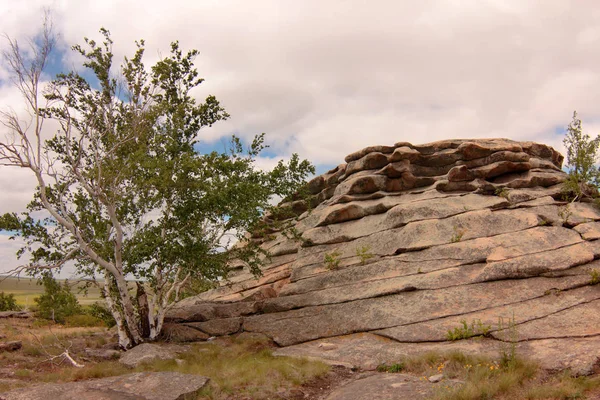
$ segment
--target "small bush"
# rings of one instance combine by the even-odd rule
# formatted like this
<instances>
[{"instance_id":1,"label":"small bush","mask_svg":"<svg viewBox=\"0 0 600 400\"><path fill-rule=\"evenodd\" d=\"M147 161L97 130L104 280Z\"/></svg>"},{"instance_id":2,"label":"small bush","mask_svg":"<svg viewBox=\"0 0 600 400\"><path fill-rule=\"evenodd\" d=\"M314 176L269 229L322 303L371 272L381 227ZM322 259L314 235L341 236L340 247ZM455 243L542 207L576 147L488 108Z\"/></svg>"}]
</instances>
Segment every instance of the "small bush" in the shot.
<instances>
[{"instance_id":1,"label":"small bush","mask_svg":"<svg viewBox=\"0 0 600 400\"><path fill-rule=\"evenodd\" d=\"M47 275L42 278L42 283L44 287L44 293L35 300L38 307L37 316L41 318L52 320L59 323L65 323L65 318L69 316L81 313L81 308L76 297L71 291L67 281L62 285L57 282L52 276Z\"/></svg>"},{"instance_id":2,"label":"small bush","mask_svg":"<svg viewBox=\"0 0 600 400\"><path fill-rule=\"evenodd\" d=\"M342 254L337 251L334 251L334 252L326 254L324 260L327 269L332 270L336 269L338 268L341 261L340 256Z\"/></svg>"},{"instance_id":3,"label":"small bush","mask_svg":"<svg viewBox=\"0 0 600 400\"><path fill-rule=\"evenodd\" d=\"M20 310L20 308L17 304L15 299L14 294L6 294L2 291L1 293L0 291L0 311L16 311Z\"/></svg>"},{"instance_id":4,"label":"small bush","mask_svg":"<svg viewBox=\"0 0 600 400\"><path fill-rule=\"evenodd\" d=\"M402 372L405 368L404 363L400 362L401 363L395 363L390 365L382 364L377 367L377 371L380 372L397 373Z\"/></svg>"},{"instance_id":5,"label":"small bush","mask_svg":"<svg viewBox=\"0 0 600 400\"><path fill-rule=\"evenodd\" d=\"M460 320L461 326L448 331L447 335L447 339L451 341L466 339L476 336L487 336L491 330L491 326L483 324L480 318L472 321L470 325L468 324L466 320Z\"/></svg>"},{"instance_id":6,"label":"small bush","mask_svg":"<svg viewBox=\"0 0 600 400\"><path fill-rule=\"evenodd\" d=\"M369 259L373 258L374 256L370 251L370 246L366 245L356 249L356 255L360 258L361 262L361 265L365 265L366 261Z\"/></svg>"}]
</instances>

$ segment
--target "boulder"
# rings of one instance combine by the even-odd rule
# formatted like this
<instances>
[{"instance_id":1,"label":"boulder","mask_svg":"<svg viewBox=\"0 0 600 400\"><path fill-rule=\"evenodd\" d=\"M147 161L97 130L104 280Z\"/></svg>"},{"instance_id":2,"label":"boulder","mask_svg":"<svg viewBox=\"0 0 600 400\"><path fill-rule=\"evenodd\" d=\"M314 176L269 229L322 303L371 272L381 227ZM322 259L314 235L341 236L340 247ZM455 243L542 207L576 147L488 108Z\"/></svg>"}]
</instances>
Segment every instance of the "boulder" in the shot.
<instances>
[{"instance_id":1,"label":"boulder","mask_svg":"<svg viewBox=\"0 0 600 400\"><path fill-rule=\"evenodd\" d=\"M177 357L177 355L188 350L186 347L175 345L161 345L149 343L143 343L127 351L123 354L119 360L119 362L129 367L133 368L143 363L153 361L158 359L163 360L173 359Z\"/></svg>"},{"instance_id":2,"label":"boulder","mask_svg":"<svg viewBox=\"0 0 600 400\"><path fill-rule=\"evenodd\" d=\"M563 158L556 150L542 144L501 139L454 139L419 145L401 142L391 146L371 146L347 156L345 163L310 181L307 189L313 196L310 209L300 204L291 205L303 214L288 221L296 230L294 235L287 235L273 227L260 246L273 256L262 266L263 276L255 277L241 264L220 287L179 303L167 315L167 330L182 340L205 340L209 337L249 332L265 335L287 350L345 365L356 364L371 368L394 357L428 350L460 350L498 356L497 345L506 336L497 321L514 321L519 338L518 349L550 368L571 368L582 373L591 370L597 357L587 352L600 345L600 321L592 311L600 305L600 287L594 286L600 265L600 209L592 203L565 203L560 192L567 175L561 170ZM451 341L447 333L464 325L485 327L485 339ZM561 342L570 349L562 357L558 351Z\"/></svg>"}]
</instances>

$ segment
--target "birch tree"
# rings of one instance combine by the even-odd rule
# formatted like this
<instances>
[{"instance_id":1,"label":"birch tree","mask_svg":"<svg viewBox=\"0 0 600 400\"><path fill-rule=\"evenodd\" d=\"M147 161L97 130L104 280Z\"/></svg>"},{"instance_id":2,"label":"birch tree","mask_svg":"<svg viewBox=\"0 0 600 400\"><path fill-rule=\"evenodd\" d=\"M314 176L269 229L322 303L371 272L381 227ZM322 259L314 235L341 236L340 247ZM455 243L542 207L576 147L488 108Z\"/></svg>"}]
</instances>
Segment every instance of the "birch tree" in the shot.
<instances>
[{"instance_id":1,"label":"birch tree","mask_svg":"<svg viewBox=\"0 0 600 400\"><path fill-rule=\"evenodd\" d=\"M57 270L68 264L74 265L78 273L98 279L109 308L117 323L120 345L126 349L159 336L166 311L179 298L182 287L192 278L217 279L225 275L227 262L232 258L245 260L255 272L263 256L259 248L251 244L231 246L256 226L271 206L273 196L288 197L297 191L308 174L314 172L312 165L294 154L288 163L280 162L273 170L265 172L255 167L255 159L265 147L263 134L258 136L247 146L233 136L228 152L200 154L196 151L200 129L230 117L213 95L198 103L189 93L202 82L194 65L197 50L183 52L177 42L172 43L169 55L148 69L143 63L144 41L136 42L137 51L118 68L113 65L112 40L109 31L102 29L102 44L89 39L72 49L85 59L86 73L72 72L58 75L50 84L42 88L41 77L56 40L47 19L41 37L31 41L29 51L23 51L15 40L8 38L8 50L3 55L12 73L14 83L23 96L29 119L25 120L5 107L0 116L5 132L0 137L0 163L4 173L8 167L27 169L35 177L38 186L25 214L8 213L0 217L0 229L12 231L26 243L17 255L30 259L19 268L36 274ZM51 131L45 130L49 119L60 128ZM47 215L46 219L33 218L41 213ZM137 281L137 290L132 290L132 280Z\"/></svg>"}]
</instances>

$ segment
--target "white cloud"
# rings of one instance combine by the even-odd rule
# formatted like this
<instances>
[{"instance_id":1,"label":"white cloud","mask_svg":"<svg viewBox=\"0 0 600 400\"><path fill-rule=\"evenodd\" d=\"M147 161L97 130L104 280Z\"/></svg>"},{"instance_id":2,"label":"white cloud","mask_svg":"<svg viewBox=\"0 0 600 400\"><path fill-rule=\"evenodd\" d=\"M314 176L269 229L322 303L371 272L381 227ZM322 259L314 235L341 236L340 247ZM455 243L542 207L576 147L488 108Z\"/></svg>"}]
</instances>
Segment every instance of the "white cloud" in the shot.
<instances>
[{"instance_id":1,"label":"white cloud","mask_svg":"<svg viewBox=\"0 0 600 400\"><path fill-rule=\"evenodd\" d=\"M197 65L206 82L196 91L199 97L216 94L233 118L204 131L202 138L211 142L235 133L247 138L264 131L271 148L280 158L295 152L317 164L338 165L347 154L370 144L392 144L398 141L421 143L445 138L498 137L544 142L563 150L557 127L567 127L574 109L578 110L589 133L600 133L600 33L600 8L594 0L584 0L574 3L560 0L512 1L489 0L363 1L326 2L313 0L200 1L116 0L34 0L0 3L2 30L19 40L39 29L43 6L54 7L55 23L66 44L81 43L84 35L99 40L98 28L102 26L111 30L117 61L134 50L134 39L146 38L148 64L169 51L169 41L179 39L182 47L200 49ZM13 210L24 199L30 183L12 170L0 169L0 211ZM76 66L78 59L70 55L65 63ZM260 165L271 165L276 159L264 159Z\"/></svg>"}]
</instances>

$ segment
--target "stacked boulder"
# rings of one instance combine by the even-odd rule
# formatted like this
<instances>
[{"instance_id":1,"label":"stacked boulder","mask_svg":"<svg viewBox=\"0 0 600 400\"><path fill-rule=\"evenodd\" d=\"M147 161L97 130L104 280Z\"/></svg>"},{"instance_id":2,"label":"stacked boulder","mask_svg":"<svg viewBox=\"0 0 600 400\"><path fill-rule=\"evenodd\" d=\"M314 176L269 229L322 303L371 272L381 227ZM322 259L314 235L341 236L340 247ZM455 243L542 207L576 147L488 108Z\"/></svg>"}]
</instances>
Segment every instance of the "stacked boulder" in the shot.
<instances>
[{"instance_id":1,"label":"stacked boulder","mask_svg":"<svg viewBox=\"0 0 600 400\"><path fill-rule=\"evenodd\" d=\"M563 156L548 145L502 139L479 139L475 140L450 140L421 145L400 142L393 146L371 146L346 157L345 163L309 182L308 188L312 196L310 210L301 199L281 206L300 214L291 220L293 234L275 229L254 239L271 254L257 279L243 266L238 267L220 287L179 303L167 315L166 331L175 339L194 340L246 331L268 335L276 344L323 357L323 345L356 350L365 342L364 351L354 355L356 365L366 358L377 364L397 353L456 347L481 352L490 351L507 338L497 320L514 321L520 347L549 368L578 368L584 372L593 367L600 329L600 288L590 284L599 281L600 231L600 211L594 203L569 203L563 199L562 185L567 175L561 170ZM474 334L487 336L483 341L451 341L450 332L465 322ZM570 346L570 356L556 357L562 346ZM368 349L378 348L377 354L366 356ZM345 358L342 350L331 358Z\"/></svg>"}]
</instances>

